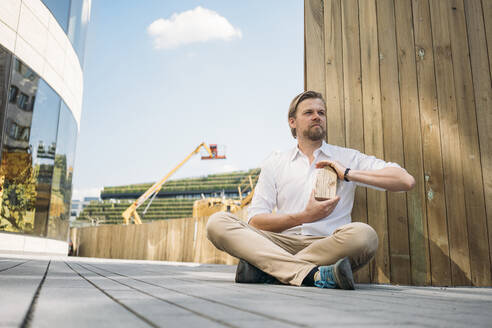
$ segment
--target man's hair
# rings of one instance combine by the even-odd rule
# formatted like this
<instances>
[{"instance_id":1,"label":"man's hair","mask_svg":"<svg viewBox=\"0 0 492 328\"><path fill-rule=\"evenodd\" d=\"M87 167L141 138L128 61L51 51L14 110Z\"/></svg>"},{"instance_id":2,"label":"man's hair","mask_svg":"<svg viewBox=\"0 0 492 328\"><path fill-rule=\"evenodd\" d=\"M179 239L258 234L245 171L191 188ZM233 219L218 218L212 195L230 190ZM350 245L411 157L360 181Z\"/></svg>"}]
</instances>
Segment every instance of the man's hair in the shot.
<instances>
[{"instance_id":1,"label":"man's hair","mask_svg":"<svg viewBox=\"0 0 492 328\"><path fill-rule=\"evenodd\" d=\"M323 103L326 108L326 104L321 93L314 91L308 90L310 91L305 91L296 96L291 102L289 107L288 118L288 119L297 117L296 116L298 104L305 100L313 98L322 100ZM294 138L297 138L296 128L291 128L291 132Z\"/></svg>"}]
</instances>

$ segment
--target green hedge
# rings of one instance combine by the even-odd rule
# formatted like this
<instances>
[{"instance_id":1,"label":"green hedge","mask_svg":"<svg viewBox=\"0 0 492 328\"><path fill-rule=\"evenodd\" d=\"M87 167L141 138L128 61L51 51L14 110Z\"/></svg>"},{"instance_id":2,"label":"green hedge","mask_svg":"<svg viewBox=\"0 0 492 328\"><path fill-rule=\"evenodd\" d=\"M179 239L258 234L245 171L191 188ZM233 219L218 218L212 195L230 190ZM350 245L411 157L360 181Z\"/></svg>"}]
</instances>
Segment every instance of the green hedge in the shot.
<instances>
[{"instance_id":1,"label":"green hedge","mask_svg":"<svg viewBox=\"0 0 492 328\"><path fill-rule=\"evenodd\" d=\"M237 187L240 183L243 189L249 184L249 175L255 183L260 171L259 169L251 169L253 170L209 175L205 177L189 178L168 181L163 186L162 191L167 192L204 191L208 191L212 190L219 193L223 190L237 190ZM160 198L155 198L146 213L144 220L159 220L175 218L185 218L192 217L193 205L196 199ZM123 223L121 215L134 201L134 199L122 199L117 202L108 200L102 201L92 201L80 214L77 220L87 220L90 218L95 218L102 219L106 222ZM108 194L123 194L127 193L142 194L153 184L147 183L145 184L137 184L125 186L118 186L104 187L101 196ZM139 207L138 212L141 216L150 199Z\"/></svg>"},{"instance_id":2,"label":"green hedge","mask_svg":"<svg viewBox=\"0 0 492 328\"><path fill-rule=\"evenodd\" d=\"M169 181L164 184L161 191L166 192L195 191L201 191L216 190L219 192L223 190L237 190L237 185L243 182L247 182L250 175L254 178L259 174L260 169L251 169L253 170L236 172L209 175L205 177L193 178L189 178ZM146 183L144 184L138 184L122 186L115 186L105 187L101 193L102 196L106 194L144 193L153 183Z\"/></svg>"}]
</instances>

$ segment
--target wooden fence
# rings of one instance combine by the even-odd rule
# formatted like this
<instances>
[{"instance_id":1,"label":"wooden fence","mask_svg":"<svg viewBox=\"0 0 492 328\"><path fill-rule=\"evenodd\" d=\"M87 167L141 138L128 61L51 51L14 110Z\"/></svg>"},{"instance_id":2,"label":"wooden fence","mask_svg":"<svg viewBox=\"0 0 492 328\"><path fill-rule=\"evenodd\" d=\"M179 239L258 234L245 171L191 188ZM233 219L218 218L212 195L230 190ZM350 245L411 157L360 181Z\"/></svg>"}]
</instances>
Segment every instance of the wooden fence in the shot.
<instances>
[{"instance_id":1,"label":"wooden fence","mask_svg":"<svg viewBox=\"0 0 492 328\"><path fill-rule=\"evenodd\" d=\"M227 264L236 264L237 260L227 254L216 249L207 239L205 227L209 217L165 220L137 225L109 225L81 228L72 228L71 236L76 256L122 259L157 260L168 261Z\"/></svg>"},{"instance_id":2,"label":"wooden fence","mask_svg":"<svg viewBox=\"0 0 492 328\"><path fill-rule=\"evenodd\" d=\"M305 89L322 92L325 96L328 110L327 139L329 143L354 148L403 166L417 179L416 187L409 193L386 193L362 189L357 191L353 219L371 224L379 234L380 248L373 263L358 274L359 281L422 285L460 285L491 286L492 220L492 0L305 0Z\"/></svg>"}]
</instances>

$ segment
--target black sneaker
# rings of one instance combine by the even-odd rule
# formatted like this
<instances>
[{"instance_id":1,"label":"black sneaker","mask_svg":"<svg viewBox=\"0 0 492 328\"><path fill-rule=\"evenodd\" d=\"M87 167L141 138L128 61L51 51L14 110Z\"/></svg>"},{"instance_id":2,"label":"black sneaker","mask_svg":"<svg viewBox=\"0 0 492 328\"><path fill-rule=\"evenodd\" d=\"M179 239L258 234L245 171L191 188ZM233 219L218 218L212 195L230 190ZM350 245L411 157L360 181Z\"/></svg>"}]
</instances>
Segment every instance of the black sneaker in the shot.
<instances>
[{"instance_id":1,"label":"black sneaker","mask_svg":"<svg viewBox=\"0 0 492 328\"><path fill-rule=\"evenodd\" d=\"M235 281L237 283L254 283L275 284L281 284L277 279L270 275L264 272L252 265L247 262L247 261L240 259L239 263L238 263L236 272Z\"/></svg>"}]
</instances>

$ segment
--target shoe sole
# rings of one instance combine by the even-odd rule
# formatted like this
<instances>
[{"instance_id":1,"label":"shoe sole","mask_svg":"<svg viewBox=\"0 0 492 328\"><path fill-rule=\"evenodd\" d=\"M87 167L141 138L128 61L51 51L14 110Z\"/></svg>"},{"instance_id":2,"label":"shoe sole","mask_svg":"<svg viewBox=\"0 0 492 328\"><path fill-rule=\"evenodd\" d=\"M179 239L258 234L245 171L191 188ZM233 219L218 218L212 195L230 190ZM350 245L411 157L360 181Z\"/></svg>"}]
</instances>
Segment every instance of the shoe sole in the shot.
<instances>
[{"instance_id":1,"label":"shoe sole","mask_svg":"<svg viewBox=\"0 0 492 328\"><path fill-rule=\"evenodd\" d=\"M336 263L334 267L335 279L339 287L339 288L347 290L355 290L355 285L353 275L350 262L347 258L343 258Z\"/></svg>"}]
</instances>

